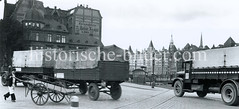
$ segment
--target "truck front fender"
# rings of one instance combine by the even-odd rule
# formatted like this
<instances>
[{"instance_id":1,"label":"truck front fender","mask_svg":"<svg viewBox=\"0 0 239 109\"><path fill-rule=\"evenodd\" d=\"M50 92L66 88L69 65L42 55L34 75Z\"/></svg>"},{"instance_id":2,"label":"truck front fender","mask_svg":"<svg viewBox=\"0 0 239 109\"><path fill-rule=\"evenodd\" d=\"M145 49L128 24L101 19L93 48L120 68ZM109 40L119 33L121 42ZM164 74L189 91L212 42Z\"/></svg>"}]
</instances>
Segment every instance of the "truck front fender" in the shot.
<instances>
[{"instance_id":1,"label":"truck front fender","mask_svg":"<svg viewBox=\"0 0 239 109\"><path fill-rule=\"evenodd\" d=\"M172 87L173 87L175 82L178 80L181 80L179 81L183 82L183 78L177 77L178 78L174 78L172 83Z\"/></svg>"},{"instance_id":2,"label":"truck front fender","mask_svg":"<svg viewBox=\"0 0 239 109\"><path fill-rule=\"evenodd\" d=\"M223 86L227 83L232 83L236 86L238 95L239 95L239 82L232 79L228 79L224 81L223 81L221 85L220 86L219 94L220 92L221 94L221 90Z\"/></svg>"}]
</instances>

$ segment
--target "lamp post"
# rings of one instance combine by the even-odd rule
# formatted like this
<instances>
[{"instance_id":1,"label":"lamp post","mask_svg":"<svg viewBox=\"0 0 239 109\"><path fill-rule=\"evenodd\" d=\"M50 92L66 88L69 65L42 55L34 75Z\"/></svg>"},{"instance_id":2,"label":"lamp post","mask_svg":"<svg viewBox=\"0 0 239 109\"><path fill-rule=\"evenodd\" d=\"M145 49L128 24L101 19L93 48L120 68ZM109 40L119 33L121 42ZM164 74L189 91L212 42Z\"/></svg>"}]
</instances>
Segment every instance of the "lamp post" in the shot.
<instances>
[{"instance_id":1,"label":"lamp post","mask_svg":"<svg viewBox=\"0 0 239 109\"><path fill-rule=\"evenodd\" d=\"M155 76L154 72L155 62L155 52L153 52L152 57L152 74L153 72L152 77L152 82L153 80L152 84L152 88L154 88L155 84Z\"/></svg>"}]
</instances>

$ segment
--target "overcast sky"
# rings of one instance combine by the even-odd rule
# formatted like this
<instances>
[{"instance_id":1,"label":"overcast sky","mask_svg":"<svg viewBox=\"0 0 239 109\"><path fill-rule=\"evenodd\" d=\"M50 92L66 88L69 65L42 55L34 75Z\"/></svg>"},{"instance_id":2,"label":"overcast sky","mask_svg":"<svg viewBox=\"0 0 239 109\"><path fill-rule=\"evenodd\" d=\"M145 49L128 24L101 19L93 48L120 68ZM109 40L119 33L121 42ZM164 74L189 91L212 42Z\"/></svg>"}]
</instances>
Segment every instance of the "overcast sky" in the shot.
<instances>
[{"instance_id":1,"label":"overcast sky","mask_svg":"<svg viewBox=\"0 0 239 109\"><path fill-rule=\"evenodd\" d=\"M208 45L211 48L213 44L217 45L223 43L231 36L235 41L239 43L239 0L39 0L44 2L44 6L47 7L47 6L52 7L56 6L59 8L67 10L77 6L77 4L83 4L87 5L91 8L98 9L103 17L102 26L102 42L106 45L110 45L115 44L123 48L128 48L130 44L133 49L141 50L148 47L150 40L152 40L156 49L162 49L163 45L167 49L170 41L171 34L173 34L174 41L177 48L183 48L187 43L191 43L199 46L201 33L202 33L203 37L204 45ZM2 19L3 13L3 0L0 3L0 19ZM11 3L16 3L16 0L7 0Z\"/></svg>"}]
</instances>

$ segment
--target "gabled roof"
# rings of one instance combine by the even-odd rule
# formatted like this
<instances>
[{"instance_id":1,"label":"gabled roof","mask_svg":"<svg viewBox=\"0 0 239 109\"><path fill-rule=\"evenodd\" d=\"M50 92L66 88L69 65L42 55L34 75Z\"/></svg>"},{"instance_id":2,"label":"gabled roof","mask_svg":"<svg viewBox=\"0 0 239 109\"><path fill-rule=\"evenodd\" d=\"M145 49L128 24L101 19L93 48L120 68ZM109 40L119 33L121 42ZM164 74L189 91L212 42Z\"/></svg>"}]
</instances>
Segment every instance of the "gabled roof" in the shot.
<instances>
[{"instance_id":1,"label":"gabled roof","mask_svg":"<svg viewBox=\"0 0 239 109\"><path fill-rule=\"evenodd\" d=\"M134 53L132 49L130 45L129 48L130 49L128 49L131 54L135 54Z\"/></svg>"},{"instance_id":2,"label":"gabled roof","mask_svg":"<svg viewBox=\"0 0 239 109\"><path fill-rule=\"evenodd\" d=\"M152 40L151 40L148 48L150 48L154 49L154 46Z\"/></svg>"},{"instance_id":3,"label":"gabled roof","mask_svg":"<svg viewBox=\"0 0 239 109\"><path fill-rule=\"evenodd\" d=\"M185 47L184 46L183 50L189 50L190 48L190 44L188 42Z\"/></svg>"},{"instance_id":4,"label":"gabled roof","mask_svg":"<svg viewBox=\"0 0 239 109\"><path fill-rule=\"evenodd\" d=\"M224 43L224 47L232 47L236 45L235 41L230 37L229 37L227 41Z\"/></svg>"},{"instance_id":5,"label":"gabled roof","mask_svg":"<svg viewBox=\"0 0 239 109\"><path fill-rule=\"evenodd\" d=\"M52 16L54 12L57 12L59 15L59 17L63 17L67 16L68 11L59 9L56 9L56 6L55 9L47 7L45 8L46 12L47 17L48 16Z\"/></svg>"}]
</instances>

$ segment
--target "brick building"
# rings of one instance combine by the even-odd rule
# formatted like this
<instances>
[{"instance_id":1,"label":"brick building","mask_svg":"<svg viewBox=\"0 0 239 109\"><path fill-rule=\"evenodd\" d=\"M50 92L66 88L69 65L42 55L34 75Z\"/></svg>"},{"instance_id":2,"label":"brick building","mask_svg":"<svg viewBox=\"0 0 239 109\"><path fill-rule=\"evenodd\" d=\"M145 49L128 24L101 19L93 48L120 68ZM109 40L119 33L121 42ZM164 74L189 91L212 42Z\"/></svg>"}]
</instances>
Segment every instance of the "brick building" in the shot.
<instances>
[{"instance_id":1,"label":"brick building","mask_svg":"<svg viewBox=\"0 0 239 109\"><path fill-rule=\"evenodd\" d=\"M130 71L134 71L136 69L146 68L146 73L147 71L148 75L154 74L158 76L162 76L166 77L166 75L168 75L173 74L177 72L177 64L176 60L173 59L173 55L177 50L175 45L174 44L172 37L169 45L169 49L165 49L164 46L162 50L156 50L154 46L152 40L150 43L147 49L142 50L141 52L139 51L133 52L131 45L128 50L131 55L129 62L130 62ZM154 63L154 68L153 66Z\"/></svg>"},{"instance_id":2,"label":"brick building","mask_svg":"<svg viewBox=\"0 0 239 109\"><path fill-rule=\"evenodd\" d=\"M74 49L92 47L103 46L101 39L101 33L102 17L99 10L94 9L87 7L81 5L68 10L63 10L59 8L55 7L54 8L44 7L43 2L36 0L19 0L14 4L10 4L5 0L4 14L4 18L11 18L17 20L22 23L23 27L27 30L24 34L24 42L26 42L23 49L28 49L31 47L34 49L54 49L52 48L61 49Z\"/></svg>"}]
</instances>

